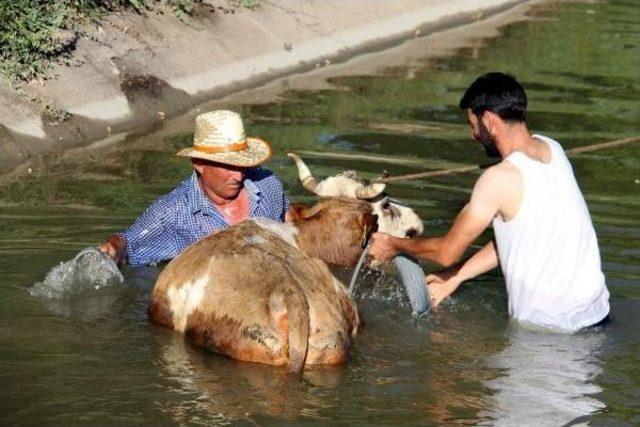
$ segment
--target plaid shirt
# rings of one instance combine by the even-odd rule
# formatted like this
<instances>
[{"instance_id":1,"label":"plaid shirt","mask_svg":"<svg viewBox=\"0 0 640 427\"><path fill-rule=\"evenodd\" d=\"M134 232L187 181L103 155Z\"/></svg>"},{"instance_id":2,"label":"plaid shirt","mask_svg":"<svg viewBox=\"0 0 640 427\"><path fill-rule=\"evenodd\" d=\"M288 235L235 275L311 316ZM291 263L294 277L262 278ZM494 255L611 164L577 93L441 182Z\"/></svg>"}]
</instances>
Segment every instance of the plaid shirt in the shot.
<instances>
[{"instance_id":1,"label":"plaid shirt","mask_svg":"<svg viewBox=\"0 0 640 427\"><path fill-rule=\"evenodd\" d=\"M128 262L132 265L140 265L156 263L173 258L191 244L217 230L229 227L229 223L210 201L200 187L195 171L190 178L186 178L175 190L157 199L127 230L119 234L125 239ZM281 183L271 172L260 168L248 170L244 180L244 185L249 197L249 218L267 218L278 221L283 221L288 206L288 202Z\"/></svg>"}]
</instances>

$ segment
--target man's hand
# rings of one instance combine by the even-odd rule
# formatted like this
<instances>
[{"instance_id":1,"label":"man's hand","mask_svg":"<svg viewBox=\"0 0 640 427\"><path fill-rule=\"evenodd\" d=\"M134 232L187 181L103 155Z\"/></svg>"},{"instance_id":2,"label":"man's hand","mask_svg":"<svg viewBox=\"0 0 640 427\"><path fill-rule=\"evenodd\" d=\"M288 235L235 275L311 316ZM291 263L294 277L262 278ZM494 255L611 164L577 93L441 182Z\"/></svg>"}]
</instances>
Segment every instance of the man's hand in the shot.
<instances>
[{"instance_id":1,"label":"man's hand","mask_svg":"<svg viewBox=\"0 0 640 427\"><path fill-rule=\"evenodd\" d=\"M498 259L497 252L494 241L489 241L482 249L477 252L467 260L451 268L431 274L426 277L426 282L430 297L432 309L438 306L444 299L450 295L465 281L472 279L493 269L498 266Z\"/></svg>"},{"instance_id":2,"label":"man's hand","mask_svg":"<svg viewBox=\"0 0 640 427\"><path fill-rule=\"evenodd\" d=\"M462 282L458 277L457 274L459 270L457 267L453 269L445 270L432 274L426 275L426 284L428 287L428 291L430 298L430 303L432 308L436 308L442 301L456 290Z\"/></svg>"},{"instance_id":3,"label":"man's hand","mask_svg":"<svg viewBox=\"0 0 640 427\"><path fill-rule=\"evenodd\" d=\"M383 262L387 261L393 258L398 254L398 250L395 245L395 241L397 238L384 233L374 233L371 237L371 244L369 250L369 254L376 260Z\"/></svg>"},{"instance_id":4,"label":"man's hand","mask_svg":"<svg viewBox=\"0 0 640 427\"><path fill-rule=\"evenodd\" d=\"M119 235L113 235L100 246L99 250L105 253L111 257L117 264L121 264L124 262L126 254L126 242L124 238Z\"/></svg>"}]
</instances>

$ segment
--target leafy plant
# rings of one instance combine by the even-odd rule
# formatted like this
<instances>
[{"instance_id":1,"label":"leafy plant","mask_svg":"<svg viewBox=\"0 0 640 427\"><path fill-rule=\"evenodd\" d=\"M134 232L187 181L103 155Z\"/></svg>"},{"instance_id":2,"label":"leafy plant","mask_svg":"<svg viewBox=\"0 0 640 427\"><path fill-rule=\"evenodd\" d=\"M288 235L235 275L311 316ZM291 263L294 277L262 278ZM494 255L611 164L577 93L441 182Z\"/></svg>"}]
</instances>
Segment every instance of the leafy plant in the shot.
<instances>
[{"instance_id":1,"label":"leafy plant","mask_svg":"<svg viewBox=\"0 0 640 427\"><path fill-rule=\"evenodd\" d=\"M127 9L142 13L154 4L160 3L170 6L177 17L187 24L196 11L196 6L204 0L0 0L0 74L11 80L27 80L45 73L52 60L62 54L67 54L74 49L78 25L88 19L98 21L111 11ZM226 0L234 8L243 7L251 9L256 8L257 0Z\"/></svg>"},{"instance_id":2,"label":"leafy plant","mask_svg":"<svg viewBox=\"0 0 640 427\"><path fill-rule=\"evenodd\" d=\"M63 28L67 11L64 3L29 0L14 0L0 2L0 45L0 72L7 76L22 79L26 79L43 72L48 66L44 61L52 54L59 51L59 44L56 36L59 30Z\"/></svg>"},{"instance_id":3,"label":"leafy plant","mask_svg":"<svg viewBox=\"0 0 640 427\"><path fill-rule=\"evenodd\" d=\"M44 118L47 123L54 124L60 123L66 120L71 117L71 113L64 109L57 108L56 106L49 102L44 105Z\"/></svg>"}]
</instances>

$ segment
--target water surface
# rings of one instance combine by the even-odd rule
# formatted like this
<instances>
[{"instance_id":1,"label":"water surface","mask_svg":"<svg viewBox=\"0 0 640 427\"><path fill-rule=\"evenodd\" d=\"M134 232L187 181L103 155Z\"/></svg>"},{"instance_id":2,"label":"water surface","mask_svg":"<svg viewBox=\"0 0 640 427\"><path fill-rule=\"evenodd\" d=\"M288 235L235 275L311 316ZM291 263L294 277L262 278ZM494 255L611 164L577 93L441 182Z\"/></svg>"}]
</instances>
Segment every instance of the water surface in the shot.
<instances>
[{"instance_id":1,"label":"water surface","mask_svg":"<svg viewBox=\"0 0 640 427\"><path fill-rule=\"evenodd\" d=\"M359 305L365 325L353 344L350 361L344 367L308 369L302 382L289 380L278 368L236 362L195 349L174 333L150 324L145 313L149 295L161 267L125 268L125 285L81 292L60 300L37 299L26 291L55 265L127 225L155 198L174 187L189 172L189 165L171 155L190 141L189 133L151 141L132 137L113 150L78 161L70 157L47 162L30 176L0 190L4 204L0 211L0 418L5 425L188 425L385 424L434 425L438 424L557 425L567 424L624 425L640 423L640 185L640 144L573 157L572 164L594 220L611 297L612 321L602 330L566 335L529 331L507 320L505 288L497 270L465 284L437 313L415 326L409 316L410 308L390 277L384 280L373 274L367 279ZM553 2L534 8L532 20L509 25L498 37L445 58L412 58L411 65L390 64L373 75L331 78L329 90L287 91L276 102L227 106L243 113L249 133L272 140L277 153L267 166L279 175L293 201L309 201L284 153L288 151L342 154L343 158L302 155L319 177L354 168L365 177L375 176L383 169L395 174L486 161L482 148L469 140L464 114L456 108L460 96L476 75L497 69L515 74L529 92L531 129L556 139L569 148L640 134L640 80L640 10L634 1L615 0L585 3ZM425 235L442 235L467 199L477 174L392 184L388 192L414 207L425 221ZM477 245L490 238L487 232Z\"/></svg>"}]
</instances>

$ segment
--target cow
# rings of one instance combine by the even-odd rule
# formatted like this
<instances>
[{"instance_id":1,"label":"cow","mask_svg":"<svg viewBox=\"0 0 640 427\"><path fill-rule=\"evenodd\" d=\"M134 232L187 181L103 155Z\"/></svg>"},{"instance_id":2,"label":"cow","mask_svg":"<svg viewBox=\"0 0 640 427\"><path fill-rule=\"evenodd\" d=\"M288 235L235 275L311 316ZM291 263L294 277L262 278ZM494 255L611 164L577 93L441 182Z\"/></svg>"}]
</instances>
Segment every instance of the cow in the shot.
<instances>
[{"instance_id":1,"label":"cow","mask_svg":"<svg viewBox=\"0 0 640 427\"><path fill-rule=\"evenodd\" d=\"M354 171L347 171L337 175L329 177L319 182L313 175L308 167L300 157L294 153L288 153L288 157L292 159L297 167L300 181L305 189L321 197L343 197L368 201L372 205L373 213L378 216L378 231L400 238L417 236L423 232L423 225L421 220L413 210L395 200L390 199L385 192L386 184L377 182L366 184L359 179Z\"/></svg>"},{"instance_id":2,"label":"cow","mask_svg":"<svg viewBox=\"0 0 640 427\"><path fill-rule=\"evenodd\" d=\"M341 282L333 275L327 264L354 266L362 253L363 243L376 225L377 219L369 203L358 199L331 198L321 200L313 206L291 205L288 223L280 223L262 219L246 221L203 238L186 249L167 265L158 278L151 296L148 312L153 321L182 333L196 346L239 360L286 366L290 372L300 372L305 365L336 364L346 361L351 339L357 332L360 321L356 305Z\"/></svg>"}]
</instances>

